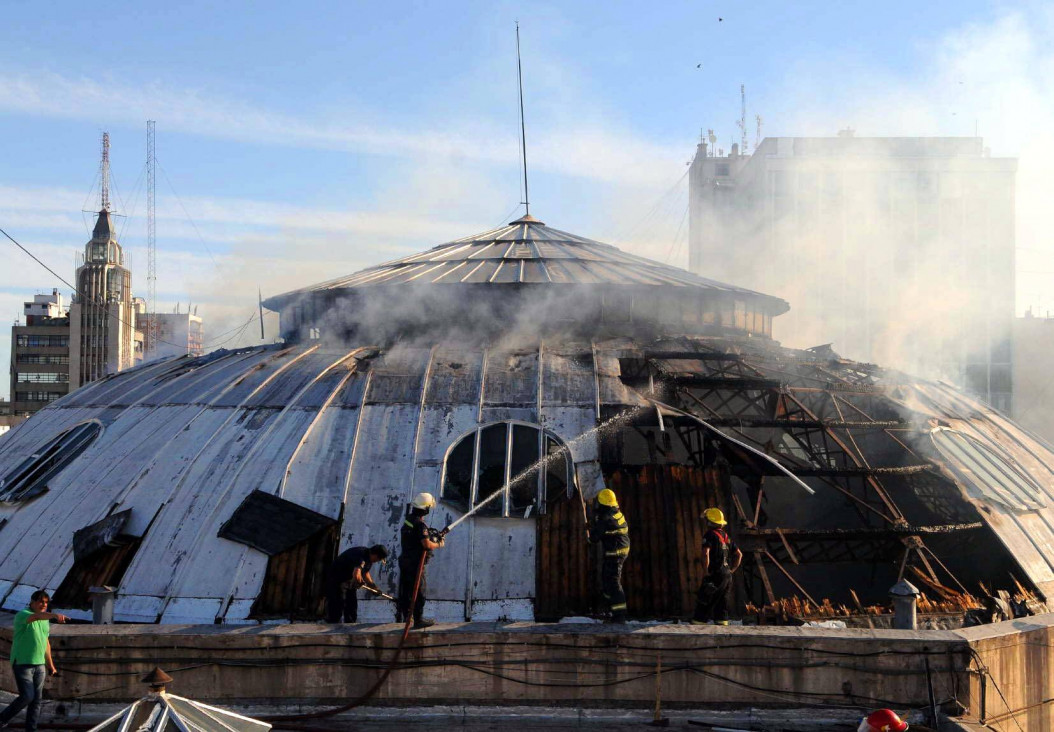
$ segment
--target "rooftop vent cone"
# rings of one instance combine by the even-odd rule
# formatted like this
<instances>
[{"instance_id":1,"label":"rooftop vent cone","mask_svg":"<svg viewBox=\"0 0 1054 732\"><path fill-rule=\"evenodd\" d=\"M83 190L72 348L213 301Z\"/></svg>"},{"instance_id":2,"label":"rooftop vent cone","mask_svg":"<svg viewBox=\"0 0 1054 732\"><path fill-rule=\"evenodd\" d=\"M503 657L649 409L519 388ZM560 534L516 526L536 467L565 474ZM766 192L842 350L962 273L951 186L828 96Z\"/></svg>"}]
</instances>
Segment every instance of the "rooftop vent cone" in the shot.
<instances>
[{"instance_id":1,"label":"rooftop vent cone","mask_svg":"<svg viewBox=\"0 0 1054 732\"><path fill-rule=\"evenodd\" d=\"M173 678L165 672L159 667L155 667L150 673L141 679L142 682L149 684L151 691L155 693L160 693L166 691L166 685L172 682Z\"/></svg>"}]
</instances>

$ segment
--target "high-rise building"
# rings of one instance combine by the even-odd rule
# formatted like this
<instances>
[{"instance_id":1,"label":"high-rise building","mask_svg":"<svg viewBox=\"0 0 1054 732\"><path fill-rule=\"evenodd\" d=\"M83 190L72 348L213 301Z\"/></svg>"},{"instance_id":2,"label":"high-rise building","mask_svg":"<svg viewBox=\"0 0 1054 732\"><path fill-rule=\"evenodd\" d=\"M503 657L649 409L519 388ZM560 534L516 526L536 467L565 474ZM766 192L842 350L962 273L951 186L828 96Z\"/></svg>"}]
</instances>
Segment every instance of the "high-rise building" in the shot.
<instances>
[{"instance_id":1,"label":"high-rise building","mask_svg":"<svg viewBox=\"0 0 1054 732\"><path fill-rule=\"evenodd\" d=\"M131 294L131 273L124 265L124 254L114 232L110 210L104 206L99 212L91 239L86 245L81 264L76 271L76 283L78 290L70 310L71 332L70 380L73 388L134 366L142 360L142 335L136 328L137 309Z\"/></svg>"},{"instance_id":2,"label":"high-rise building","mask_svg":"<svg viewBox=\"0 0 1054 732\"><path fill-rule=\"evenodd\" d=\"M1013 414L1016 422L1054 444L1054 412L1051 408L1054 403L1054 383L1050 375L1050 365L1054 359L1054 316L1038 317L1030 311L1023 317L1015 318L1013 342Z\"/></svg>"},{"instance_id":3,"label":"high-rise building","mask_svg":"<svg viewBox=\"0 0 1054 732\"><path fill-rule=\"evenodd\" d=\"M203 338L203 319L194 313L145 313L140 320L141 329L144 335L144 353L147 359L164 358L183 355L198 356L204 355Z\"/></svg>"},{"instance_id":4,"label":"high-rise building","mask_svg":"<svg viewBox=\"0 0 1054 732\"><path fill-rule=\"evenodd\" d=\"M10 376L11 402L10 407L12 414L21 415L37 411L70 391L70 317L63 297L56 288L52 293L35 295L33 301L24 303L25 324L16 324L12 328Z\"/></svg>"},{"instance_id":5,"label":"high-rise building","mask_svg":"<svg viewBox=\"0 0 1054 732\"><path fill-rule=\"evenodd\" d=\"M778 322L774 336L790 345L802 347L831 343L837 353L856 360L877 361L956 384L1002 410L1011 409L1011 328L1014 315L1015 159L990 157L980 138L861 138L847 130L832 138L766 138L749 157L732 145L729 155L701 142L690 170L690 269L719 279L777 295L792 303L792 310Z\"/></svg>"}]
</instances>

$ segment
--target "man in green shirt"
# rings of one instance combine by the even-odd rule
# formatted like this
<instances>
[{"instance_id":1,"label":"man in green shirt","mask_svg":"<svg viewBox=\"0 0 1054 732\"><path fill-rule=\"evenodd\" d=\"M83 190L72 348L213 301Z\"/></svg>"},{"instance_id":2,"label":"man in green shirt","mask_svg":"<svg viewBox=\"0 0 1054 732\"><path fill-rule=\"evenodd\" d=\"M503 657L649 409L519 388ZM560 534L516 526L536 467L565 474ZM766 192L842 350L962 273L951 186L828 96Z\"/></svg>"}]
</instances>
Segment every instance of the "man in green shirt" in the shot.
<instances>
[{"instance_id":1,"label":"man in green shirt","mask_svg":"<svg viewBox=\"0 0 1054 732\"><path fill-rule=\"evenodd\" d=\"M50 597L44 590L38 590L32 594L28 609L20 610L14 617L11 656L14 677L19 692L17 698L0 713L0 727L5 727L16 714L27 706L25 729L30 732L36 731L46 673L53 675L58 672L52 660L50 644L48 639L50 627L49 621L66 622L67 616L48 612Z\"/></svg>"}]
</instances>

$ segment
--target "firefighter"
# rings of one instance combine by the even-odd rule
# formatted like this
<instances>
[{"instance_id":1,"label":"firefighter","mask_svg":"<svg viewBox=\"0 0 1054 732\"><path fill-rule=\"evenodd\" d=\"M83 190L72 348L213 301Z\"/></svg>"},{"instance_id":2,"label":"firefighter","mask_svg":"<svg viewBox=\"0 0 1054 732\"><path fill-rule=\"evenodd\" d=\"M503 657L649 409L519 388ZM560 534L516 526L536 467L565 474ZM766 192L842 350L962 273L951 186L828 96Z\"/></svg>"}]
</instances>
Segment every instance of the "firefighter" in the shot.
<instances>
[{"instance_id":1,"label":"firefighter","mask_svg":"<svg viewBox=\"0 0 1054 732\"><path fill-rule=\"evenodd\" d=\"M401 623L412 616L414 629L422 629L434 625L434 620L422 617L426 598L425 568L421 568L421 577L416 601L412 603L414 588L419 568L423 557L426 564L430 560L433 551L443 546L445 542L441 536L434 539L424 519L436 504L434 497L428 493L420 493L414 497L401 530L401 550L399 560L399 585L396 621Z\"/></svg>"},{"instance_id":2,"label":"firefighter","mask_svg":"<svg viewBox=\"0 0 1054 732\"><path fill-rule=\"evenodd\" d=\"M601 579L601 589L604 602L610 610L612 622L624 622L626 618L626 599L621 580L623 565L630 551L630 544L628 523L618 507L616 496L610 489L602 489L595 499L593 519L589 533L589 540L594 543L601 542L604 552Z\"/></svg>"},{"instance_id":3,"label":"firefighter","mask_svg":"<svg viewBox=\"0 0 1054 732\"><path fill-rule=\"evenodd\" d=\"M697 603L692 623L703 624L716 621L720 624L727 625L730 608L732 576L742 561L742 553L723 528L728 524L719 508L712 507L705 510L701 517L705 519L707 526L702 543L702 564L704 579L697 594Z\"/></svg>"},{"instance_id":4,"label":"firefighter","mask_svg":"<svg viewBox=\"0 0 1054 732\"><path fill-rule=\"evenodd\" d=\"M364 546L353 547L338 555L330 567L327 579L326 599L328 623L357 623L357 590L364 586L377 589L371 573L373 563L384 563L388 555L387 549L379 544L368 548Z\"/></svg>"},{"instance_id":5,"label":"firefighter","mask_svg":"<svg viewBox=\"0 0 1054 732\"><path fill-rule=\"evenodd\" d=\"M909 725L900 718L896 713L889 709L878 709L862 719L858 728L858 732L904 732L909 729Z\"/></svg>"}]
</instances>

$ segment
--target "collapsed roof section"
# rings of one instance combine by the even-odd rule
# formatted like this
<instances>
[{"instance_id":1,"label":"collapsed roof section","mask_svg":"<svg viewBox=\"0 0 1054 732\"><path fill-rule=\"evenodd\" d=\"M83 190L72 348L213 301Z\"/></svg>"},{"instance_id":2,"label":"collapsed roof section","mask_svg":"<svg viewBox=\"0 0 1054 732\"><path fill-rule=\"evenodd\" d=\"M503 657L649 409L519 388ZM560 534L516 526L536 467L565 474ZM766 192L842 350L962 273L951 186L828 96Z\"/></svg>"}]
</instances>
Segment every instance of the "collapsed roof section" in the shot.
<instances>
[{"instance_id":1,"label":"collapsed roof section","mask_svg":"<svg viewBox=\"0 0 1054 732\"><path fill-rule=\"evenodd\" d=\"M726 460L734 479L731 496L756 600L774 601L774 582L815 603L824 596L850 602L846 588L874 583L876 567L894 568L898 580L909 574L934 596L949 599L961 594L985 592L979 583L1011 587L1029 585L1048 599L1054 591L1054 454L1050 447L991 409L948 386L916 379L898 372L840 359L836 354L791 350L760 342L679 339L654 345L638 356L621 359L622 380L659 401L677 406L676 412L642 412L636 423L659 423L675 435L688 462L702 467ZM816 490L816 497L806 497L781 474L728 441L708 451L706 441L684 411L738 441L763 451ZM831 564L857 564L853 571L832 573Z\"/></svg>"}]
</instances>

